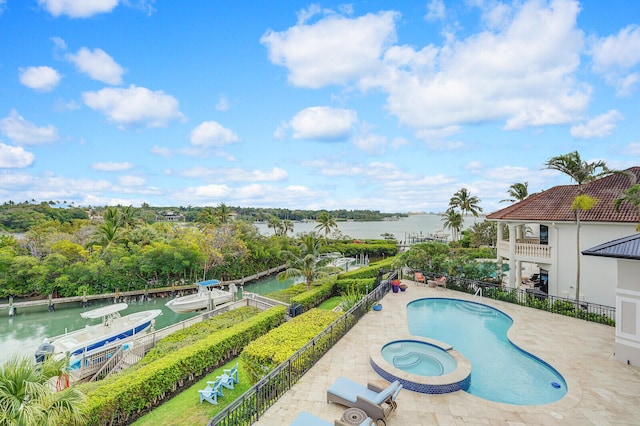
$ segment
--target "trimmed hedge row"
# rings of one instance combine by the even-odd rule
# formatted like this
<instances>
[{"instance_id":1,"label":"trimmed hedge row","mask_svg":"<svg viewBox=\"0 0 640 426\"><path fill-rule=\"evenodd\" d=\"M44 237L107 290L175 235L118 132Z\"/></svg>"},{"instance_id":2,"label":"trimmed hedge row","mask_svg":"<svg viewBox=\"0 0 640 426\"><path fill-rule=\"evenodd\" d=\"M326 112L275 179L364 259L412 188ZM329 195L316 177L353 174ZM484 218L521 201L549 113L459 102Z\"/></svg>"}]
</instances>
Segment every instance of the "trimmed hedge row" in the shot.
<instances>
[{"instance_id":1,"label":"trimmed hedge row","mask_svg":"<svg viewBox=\"0 0 640 426\"><path fill-rule=\"evenodd\" d=\"M334 279L330 279L325 281L324 281L319 285L314 284L314 285L310 290L298 295L291 297L290 304L302 304L302 311L306 311L317 306L324 301L335 294L336 280Z\"/></svg>"},{"instance_id":2,"label":"trimmed hedge row","mask_svg":"<svg viewBox=\"0 0 640 426\"><path fill-rule=\"evenodd\" d=\"M105 381L104 385L91 390L87 395L86 410L89 425L126 425L132 419L156 406L179 389L189 385L238 354L248 344L284 322L286 307L278 306L257 315L250 319L233 327L222 330L205 339L170 353L133 373Z\"/></svg>"},{"instance_id":3,"label":"trimmed hedge row","mask_svg":"<svg viewBox=\"0 0 640 426\"><path fill-rule=\"evenodd\" d=\"M374 278L362 278L360 279L339 279L336 283L336 292L339 294L344 294L351 290L355 290L362 294L366 294L366 290L371 291L374 287L376 279Z\"/></svg>"},{"instance_id":4,"label":"trimmed hedge row","mask_svg":"<svg viewBox=\"0 0 640 426\"><path fill-rule=\"evenodd\" d=\"M268 333L252 342L245 347L240 356L244 371L249 378L250 382L255 384L263 377L273 370L300 349L341 316L341 313L316 309L311 310L272 330Z\"/></svg>"},{"instance_id":5,"label":"trimmed hedge row","mask_svg":"<svg viewBox=\"0 0 640 426\"><path fill-rule=\"evenodd\" d=\"M339 274L337 280L346 279L371 278L375 278L378 276L380 269L387 270L392 269L392 264L396 257L391 257L389 258L372 263L368 266L351 271Z\"/></svg>"},{"instance_id":6,"label":"trimmed hedge row","mask_svg":"<svg viewBox=\"0 0 640 426\"><path fill-rule=\"evenodd\" d=\"M260 309L249 306L231 310L222 314L175 332L159 341L144 357L136 366L143 366L163 357L172 352L201 340L209 338L212 334L217 333L221 330L232 327L253 317L262 312Z\"/></svg>"}]
</instances>

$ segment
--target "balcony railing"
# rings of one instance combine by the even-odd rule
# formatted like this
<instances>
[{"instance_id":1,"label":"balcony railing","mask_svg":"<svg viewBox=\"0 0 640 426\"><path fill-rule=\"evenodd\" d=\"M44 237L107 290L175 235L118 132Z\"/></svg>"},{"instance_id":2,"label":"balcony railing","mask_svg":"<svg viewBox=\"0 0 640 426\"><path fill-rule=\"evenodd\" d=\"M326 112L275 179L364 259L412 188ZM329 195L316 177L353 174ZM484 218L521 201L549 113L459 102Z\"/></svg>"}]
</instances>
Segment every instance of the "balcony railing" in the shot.
<instances>
[{"instance_id":1,"label":"balcony railing","mask_svg":"<svg viewBox=\"0 0 640 426\"><path fill-rule=\"evenodd\" d=\"M551 259L551 251L552 247L549 245L544 245L527 242L520 242L515 244L515 253L517 257L524 258ZM508 257L510 250L509 241L499 241L498 247L499 249L499 253L503 256Z\"/></svg>"}]
</instances>

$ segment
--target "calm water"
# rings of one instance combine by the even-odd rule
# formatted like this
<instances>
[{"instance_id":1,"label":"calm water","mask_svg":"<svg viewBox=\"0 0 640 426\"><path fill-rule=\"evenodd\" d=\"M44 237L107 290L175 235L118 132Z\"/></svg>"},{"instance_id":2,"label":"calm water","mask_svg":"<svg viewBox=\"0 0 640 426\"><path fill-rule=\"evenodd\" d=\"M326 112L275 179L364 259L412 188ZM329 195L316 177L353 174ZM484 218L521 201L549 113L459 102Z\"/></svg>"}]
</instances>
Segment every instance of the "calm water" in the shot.
<instances>
[{"instance_id":1,"label":"calm water","mask_svg":"<svg viewBox=\"0 0 640 426\"><path fill-rule=\"evenodd\" d=\"M521 405L539 405L554 402L562 398L567 392L566 383L560 374L547 364L535 358L511 343L507 337L507 332L512 324L512 319L502 312L485 305L450 299L422 299L410 303L407 307L410 334L432 338L449 344L469 360L472 366L471 383L468 393L493 401Z\"/></svg>"},{"instance_id":2,"label":"calm water","mask_svg":"<svg viewBox=\"0 0 640 426\"><path fill-rule=\"evenodd\" d=\"M13 355L33 355L44 338L64 334L65 330L72 331L100 322L100 320L88 320L79 316L82 312L110 304L112 301L105 300L93 304L86 308L82 308L79 304L57 304L54 312L49 312L46 307L20 308L17 316L9 318L6 309L0 319L0 363L4 362ZM195 312L176 314L164 305L171 298L155 298L148 301L138 302L130 302L128 308L121 312L122 316L140 311L154 309L161 309L164 313L156 319L156 330L182 321L199 314ZM293 284L294 280L279 281L274 277L268 277L253 283L245 284L244 290L263 295L287 288Z\"/></svg>"},{"instance_id":3,"label":"calm water","mask_svg":"<svg viewBox=\"0 0 640 426\"><path fill-rule=\"evenodd\" d=\"M443 229L443 219L441 215L433 214L421 214L417 215L413 215L394 221L348 222L337 222L339 230L343 235L353 238L366 239L380 239L382 233L388 233L393 234L396 240L404 241L410 234L421 235L427 235ZM293 235L300 233L304 233L316 231L317 222L294 222L294 228ZM476 218L472 216L467 216L464 222L464 230L473 225L476 221L480 222L485 219L482 217ZM268 228L267 224L256 224L260 232L265 235L273 235L273 229Z\"/></svg>"}]
</instances>

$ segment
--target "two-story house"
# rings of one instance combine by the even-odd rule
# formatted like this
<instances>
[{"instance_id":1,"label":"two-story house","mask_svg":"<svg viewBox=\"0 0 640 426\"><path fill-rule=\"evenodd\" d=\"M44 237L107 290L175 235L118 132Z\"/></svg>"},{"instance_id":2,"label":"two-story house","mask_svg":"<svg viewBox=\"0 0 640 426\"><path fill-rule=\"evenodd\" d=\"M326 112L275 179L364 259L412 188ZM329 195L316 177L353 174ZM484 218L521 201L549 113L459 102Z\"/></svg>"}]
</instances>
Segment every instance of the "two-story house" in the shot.
<instances>
[{"instance_id":1,"label":"two-story house","mask_svg":"<svg viewBox=\"0 0 640 426\"><path fill-rule=\"evenodd\" d=\"M524 264L531 264L538 271L542 290L551 295L573 299L576 293L577 256L580 255L580 300L615 307L616 268L605 259L591 256L583 257L582 251L600 244L635 233L640 216L634 207L626 203L621 204L618 212L614 207L614 200L634 183L633 176L640 182L640 167L633 167L626 170L630 175L614 174L583 185L583 192L599 201L591 210L581 212L581 226L578 246L576 217L571 205L578 192L578 185L557 186L533 195L522 201L487 215L486 219L498 222L497 250L499 260L508 260L509 265L508 286L513 288L520 286Z\"/></svg>"}]
</instances>

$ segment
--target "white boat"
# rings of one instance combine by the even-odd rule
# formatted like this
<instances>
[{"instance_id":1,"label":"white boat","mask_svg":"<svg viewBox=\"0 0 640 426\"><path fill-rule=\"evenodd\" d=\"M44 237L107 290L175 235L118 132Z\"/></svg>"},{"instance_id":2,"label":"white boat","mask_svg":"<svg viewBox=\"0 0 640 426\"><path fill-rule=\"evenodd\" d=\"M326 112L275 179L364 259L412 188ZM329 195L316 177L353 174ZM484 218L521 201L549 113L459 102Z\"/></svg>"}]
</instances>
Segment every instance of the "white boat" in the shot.
<instances>
[{"instance_id":1,"label":"white boat","mask_svg":"<svg viewBox=\"0 0 640 426\"><path fill-rule=\"evenodd\" d=\"M185 313L205 309L211 304L215 306L232 301L233 295L232 291L225 291L214 287L220 285L220 281L216 279L199 282L197 283L198 287L197 293L185 296L175 298L165 304L168 308L177 313Z\"/></svg>"},{"instance_id":2,"label":"white boat","mask_svg":"<svg viewBox=\"0 0 640 426\"><path fill-rule=\"evenodd\" d=\"M162 314L162 310L157 309L138 312L124 316L120 316L120 312L129 306L125 303L117 303L81 313L81 317L88 319L102 318L101 324L88 325L84 328L46 339L36 352L36 362L42 361L45 356L52 354L55 358L60 359L69 354L71 369L79 367L81 358L98 352L113 342L129 339L149 328L155 318Z\"/></svg>"}]
</instances>

